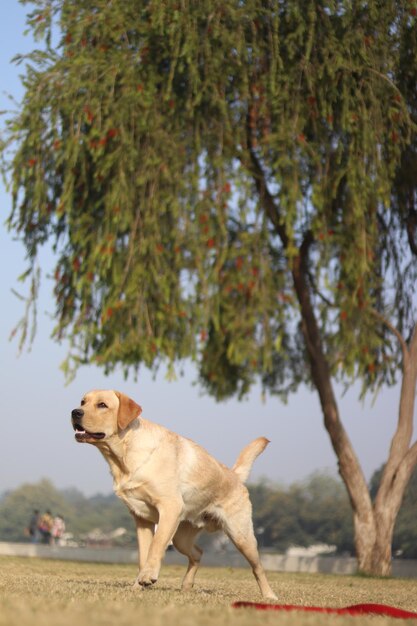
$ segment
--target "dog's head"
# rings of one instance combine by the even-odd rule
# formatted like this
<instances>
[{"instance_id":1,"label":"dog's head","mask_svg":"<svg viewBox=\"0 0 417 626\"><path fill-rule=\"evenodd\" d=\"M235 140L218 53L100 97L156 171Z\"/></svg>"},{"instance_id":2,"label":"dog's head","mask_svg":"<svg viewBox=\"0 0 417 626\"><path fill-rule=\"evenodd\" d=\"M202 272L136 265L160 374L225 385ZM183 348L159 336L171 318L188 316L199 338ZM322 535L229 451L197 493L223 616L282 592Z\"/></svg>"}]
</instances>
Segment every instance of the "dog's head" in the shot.
<instances>
[{"instance_id":1,"label":"dog's head","mask_svg":"<svg viewBox=\"0 0 417 626\"><path fill-rule=\"evenodd\" d=\"M71 415L72 424L75 431L75 438L78 442L97 443L109 438L128 427L130 423L140 415L142 411L141 407L135 402L127 396L119 392L111 390L93 390L84 395L78 408L72 410Z\"/></svg>"}]
</instances>

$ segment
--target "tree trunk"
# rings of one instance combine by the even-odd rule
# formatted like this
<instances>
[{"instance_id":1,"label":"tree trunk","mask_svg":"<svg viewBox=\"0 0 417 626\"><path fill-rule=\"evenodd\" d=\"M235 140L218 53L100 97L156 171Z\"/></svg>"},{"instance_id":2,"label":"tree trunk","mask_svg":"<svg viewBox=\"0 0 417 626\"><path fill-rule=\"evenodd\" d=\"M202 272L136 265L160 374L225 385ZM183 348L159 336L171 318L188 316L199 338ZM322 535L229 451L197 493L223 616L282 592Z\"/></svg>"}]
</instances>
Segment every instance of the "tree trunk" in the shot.
<instances>
[{"instance_id":1,"label":"tree trunk","mask_svg":"<svg viewBox=\"0 0 417 626\"><path fill-rule=\"evenodd\" d=\"M377 530L376 530L373 512L366 517L360 516L354 509L353 513L354 533L354 539L355 551L358 563L358 571L370 574L373 566L373 551L376 539Z\"/></svg>"},{"instance_id":2,"label":"tree trunk","mask_svg":"<svg viewBox=\"0 0 417 626\"><path fill-rule=\"evenodd\" d=\"M387 503L387 508L383 515L377 516L375 512L370 521L369 528L363 527L357 524L356 516L354 516L355 540L356 553L358 562L358 570L365 574L379 576L389 576L391 572L392 555L391 550L394 526L396 515L394 517L392 508Z\"/></svg>"},{"instance_id":3,"label":"tree trunk","mask_svg":"<svg viewBox=\"0 0 417 626\"><path fill-rule=\"evenodd\" d=\"M357 527L355 522L355 543L358 562L358 570L366 574L378 576L390 576L392 567L392 543L395 524L406 486L408 481L397 485L392 494L387 496L384 502L375 502L373 509L373 515L371 533L369 529Z\"/></svg>"}]
</instances>

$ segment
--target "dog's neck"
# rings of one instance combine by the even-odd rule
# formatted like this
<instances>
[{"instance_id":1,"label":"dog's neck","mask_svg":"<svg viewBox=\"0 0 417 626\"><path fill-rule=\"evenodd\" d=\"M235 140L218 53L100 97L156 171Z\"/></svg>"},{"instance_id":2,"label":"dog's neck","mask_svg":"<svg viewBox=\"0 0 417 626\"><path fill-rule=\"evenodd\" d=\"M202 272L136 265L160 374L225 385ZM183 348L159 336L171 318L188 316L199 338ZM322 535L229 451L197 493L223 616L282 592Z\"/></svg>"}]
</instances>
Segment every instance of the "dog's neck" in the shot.
<instances>
[{"instance_id":1,"label":"dog's neck","mask_svg":"<svg viewBox=\"0 0 417 626\"><path fill-rule=\"evenodd\" d=\"M125 440L125 436L121 436L117 433L105 441L96 443L96 446L100 451L109 465L113 477L116 482L118 482L125 476L129 474L129 471L124 461L126 444Z\"/></svg>"}]
</instances>

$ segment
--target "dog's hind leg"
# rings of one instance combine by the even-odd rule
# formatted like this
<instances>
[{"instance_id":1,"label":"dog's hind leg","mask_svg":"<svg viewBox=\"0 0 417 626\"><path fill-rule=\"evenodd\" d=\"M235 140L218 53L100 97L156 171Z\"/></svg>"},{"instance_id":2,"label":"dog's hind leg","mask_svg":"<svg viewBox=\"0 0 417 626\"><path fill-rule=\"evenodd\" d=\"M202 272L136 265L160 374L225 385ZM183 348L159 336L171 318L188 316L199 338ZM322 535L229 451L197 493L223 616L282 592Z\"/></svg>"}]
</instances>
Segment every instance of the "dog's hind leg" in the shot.
<instances>
[{"instance_id":1,"label":"dog's hind leg","mask_svg":"<svg viewBox=\"0 0 417 626\"><path fill-rule=\"evenodd\" d=\"M277 599L269 584L259 556L256 539L254 535L253 530L248 528L246 533L242 534L240 530L229 526L226 532L229 537L236 547L248 561L252 568L253 573L258 584L263 598L273 600Z\"/></svg>"},{"instance_id":2,"label":"dog's hind leg","mask_svg":"<svg viewBox=\"0 0 417 626\"><path fill-rule=\"evenodd\" d=\"M200 530L188 522L181 522L172 540L175 548L182 554L188 557L189 561L187 571L182 582L181 591L189 591L193 586L195 577L201 558L203 552L201 548L193 543Z\"/></svg>"},{"instance_id":3,"label":"dog's hind leg","mask_svg":"<svg viewBox=\"0 0 417 626\"><path fill-rule=\"evenodd\" d=\"M229 512L225 511L226 515L224 521L224 530L236 547L248 561L251 566L254 575L264 599L275 600L277 599L269 584L264 570L260 560L256 538L254 534L251 513L251 506L248 498L246 507L242 501L240 511L233 507L233 512Z\"/></svg>"}]
</instances>

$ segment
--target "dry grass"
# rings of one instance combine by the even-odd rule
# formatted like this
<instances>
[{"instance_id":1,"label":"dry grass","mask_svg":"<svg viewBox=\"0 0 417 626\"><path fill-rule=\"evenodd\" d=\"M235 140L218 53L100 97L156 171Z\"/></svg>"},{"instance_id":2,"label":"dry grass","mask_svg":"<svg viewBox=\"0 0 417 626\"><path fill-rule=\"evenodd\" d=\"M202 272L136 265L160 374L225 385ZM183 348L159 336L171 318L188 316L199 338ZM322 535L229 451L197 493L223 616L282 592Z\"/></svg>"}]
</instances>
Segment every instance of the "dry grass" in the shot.
<instances>
[{"instance_id":1,"label":"dry grass","mask_svg":"<svg viewBox=\"0 0 417 626\"><path fill-rule=\"evenodd\" d=\"M355 622L361 626L392 626L403 621L380 617L346 617L316 614L264 612L247 609L231 609L231 603L236 600L261 601L256 584L249 569L200 568L194 591L183 594L178 590L185 568L177 566L164 567L157 587L144 591L133 590L131 586L136 572L135 566L79 563L51 561L30 558L1 557L0 562L0 626L123 626L127 625L166 626L268 626L276 625L283 626L326 626L334 623L338 626L352 626ZM385 580L323 575L269 573L269 579L281 603L337 607L366 602L385 603L417 612L417 582L413 580Z\"/></svg>"}]
</instances>

